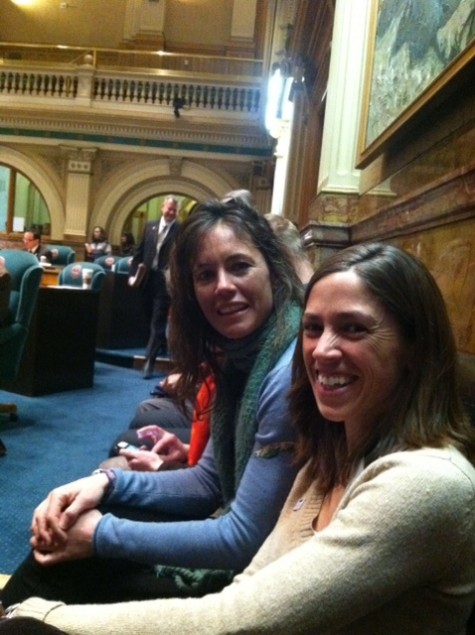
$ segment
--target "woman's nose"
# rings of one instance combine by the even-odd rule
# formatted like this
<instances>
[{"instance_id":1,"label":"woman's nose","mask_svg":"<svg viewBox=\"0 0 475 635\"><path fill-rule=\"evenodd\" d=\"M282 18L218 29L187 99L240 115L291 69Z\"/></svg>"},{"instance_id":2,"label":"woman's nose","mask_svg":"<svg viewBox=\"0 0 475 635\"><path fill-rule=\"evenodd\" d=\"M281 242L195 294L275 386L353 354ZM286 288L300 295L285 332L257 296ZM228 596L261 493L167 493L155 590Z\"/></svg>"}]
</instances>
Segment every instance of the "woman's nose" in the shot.
<instances>
[{"instance_id":1,"label":"woman's nose","mask_svg":"<svg viewBox=\"0 0 475 635\"><path fill-rule=\"evenodd\" d=\"M314 357L324 357L328 358L330 356L332 357L341 353L338 347L338 339L336 334L332 330L328 329L324 329L316 343L315 348L313 353Z\"/></svg>"},{"instance_id":2,"label":"woman's nose","mask_svg":"<svg viewBox=\"0 0 475 635\"><path fill-rule=\"evenodd\" d=\"M226 292L234 289L234 285L232 280L232 276L231 276L224 270L218 271L216 279L216 292Z\"/></svg>"}]
</instances>

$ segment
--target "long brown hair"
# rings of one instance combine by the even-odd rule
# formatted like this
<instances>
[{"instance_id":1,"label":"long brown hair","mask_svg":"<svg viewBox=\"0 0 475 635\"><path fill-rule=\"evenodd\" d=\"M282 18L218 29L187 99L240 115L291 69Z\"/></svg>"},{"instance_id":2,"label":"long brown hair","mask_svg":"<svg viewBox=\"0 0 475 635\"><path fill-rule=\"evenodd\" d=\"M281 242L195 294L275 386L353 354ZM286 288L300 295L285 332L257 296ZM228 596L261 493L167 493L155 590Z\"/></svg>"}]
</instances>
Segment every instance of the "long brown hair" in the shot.
<instances>
[{"instance_id":1,"label":"long brown hair","mask_svg":"<svg viewBox=\"0 0 475 635\"><path fill-rule=\"evenodd\" d=\"M344 428L324 419L317 408L304 365L302 350L302 328L300 328L293 368L293 385L290 398L291 412L300 434L299 458L311 461L315 475L324 490L347 481L357 462L368 455L379 456L395 450L420 448L424 446L441 447L451 443L473 461L475 449L474 433L464 409L458 387L458 365L455 341L443 297L433 277L423 263L405 251L387 244L373 243L354 246L338 252L323 263L315 273L308 284L304 301L305 306L313 286L321 279L334 273L351 270L359 276L369 291L394 317L416 360L404 375L384 416L351 456L347 449Z\"/></svg>"}]
</instances>

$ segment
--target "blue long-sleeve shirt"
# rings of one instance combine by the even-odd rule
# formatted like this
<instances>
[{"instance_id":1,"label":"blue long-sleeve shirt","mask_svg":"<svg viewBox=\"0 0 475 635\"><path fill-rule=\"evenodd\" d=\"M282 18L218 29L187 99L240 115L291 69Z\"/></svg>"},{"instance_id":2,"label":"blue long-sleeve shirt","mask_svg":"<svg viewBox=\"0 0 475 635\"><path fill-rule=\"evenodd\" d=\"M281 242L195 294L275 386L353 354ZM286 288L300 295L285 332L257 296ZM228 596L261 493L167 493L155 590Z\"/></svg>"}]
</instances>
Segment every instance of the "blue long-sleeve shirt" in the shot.
<instances>
[{"instance_id":1,"label":"blue long-sleeve shirt","mask_svg":"<svg viewBox=\"0 0 475 635\"><path fill-rule=\"evenodd\" d=\"M290 420L287 397L291 382L291 363L295 342L293 342L264 380L260 392L257 415L258 426L253 450L229 511L215 519L207 517L223 504L211 440L197 466L180 470L154 473L116 470L116 481L105 502L161 514L165 513L183 516L184 520L176 522L148 522L134 521L105 514L96 528L93 543L95 554L100 557L119 557L150 564L159 564L192 567L240 570L248 564L274 526L299 467L293 463L293 453L285 450L267 453L258 451L275 444L280 448L295 441L296 436ZM202 520L186 520L198 517Z\"/></svg>"}]
</instances>

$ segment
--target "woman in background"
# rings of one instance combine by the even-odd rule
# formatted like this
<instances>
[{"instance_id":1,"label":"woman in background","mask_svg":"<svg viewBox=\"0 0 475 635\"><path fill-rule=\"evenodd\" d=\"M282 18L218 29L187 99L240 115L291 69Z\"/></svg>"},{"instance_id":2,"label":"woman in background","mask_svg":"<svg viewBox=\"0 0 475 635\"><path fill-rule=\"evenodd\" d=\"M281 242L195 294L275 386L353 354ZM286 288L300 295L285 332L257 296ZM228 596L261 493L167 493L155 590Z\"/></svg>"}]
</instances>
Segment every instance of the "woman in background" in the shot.
<instances>
[{"instance_id":1,"label":"woman in background","mask_svg":"<svg viewBox=\"0 0 475 635\"><path fill-rule=\"evenodd\" d=\"M90 243L85 243L85 260L91 262L95 262L99 257L111 255L112 253L112 248L107 239L107 235L103 227L97 226L94 227Z\"/></svg>"},{"instance_id":2,"label":"woman in background","mask_svg":"<svg viewBox=\"0 0 475 635\"><path fill-rule=\"evenodd\" d=\"M120 256L122 257L133 256L135 252L135 238L131 232L125 232L121 235L120 246Z\"/></svg>"}]
</instances>

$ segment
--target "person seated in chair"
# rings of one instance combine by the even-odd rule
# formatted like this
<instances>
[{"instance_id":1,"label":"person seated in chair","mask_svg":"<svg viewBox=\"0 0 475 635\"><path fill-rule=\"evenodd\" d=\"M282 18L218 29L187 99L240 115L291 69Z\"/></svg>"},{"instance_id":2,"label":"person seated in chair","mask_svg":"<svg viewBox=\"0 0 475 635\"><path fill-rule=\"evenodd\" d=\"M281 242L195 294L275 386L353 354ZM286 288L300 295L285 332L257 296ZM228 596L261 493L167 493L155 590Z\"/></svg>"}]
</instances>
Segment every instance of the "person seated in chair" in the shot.
<instances>
[{"instance_id":1,"label":"person seated in chair","mask_svg":"<svg viewBox=\"0 0 475 635\"><path fill-rule=\"evenodd\" d=\"M48 247L42 244L41 239L41 233L35 230L28 230L24 232L23 241L26 251L36 256L38 260L43 262L45 261L51 263L52 261L52 254Z\"/></svg>"},{"instance_id":2,"label":"person seated in chair","mask_svg":"<svg viewBox=\"0 0 475 635\"><path fill-rule=\"evenodd\" d=\"M135 240L134 235L130 232L125 232L121 235L120 244L120 256L122 257L133 256L135 252Z\"/></svg>"},{"instance_id":3,"label":"person seated in chair","mask_svg":"<svg viewBox=\"0 0 475 635\"><path fill-rule=\"evenodd\" d=\"M89 262L95 262L99 257L112 255L112 247L108 240L106 230L100 226L95 226L93 230L90 242L85 242L85 260Z\"/></svg>"}]
</instances>

